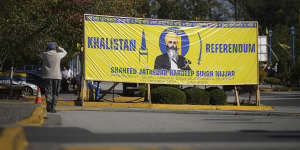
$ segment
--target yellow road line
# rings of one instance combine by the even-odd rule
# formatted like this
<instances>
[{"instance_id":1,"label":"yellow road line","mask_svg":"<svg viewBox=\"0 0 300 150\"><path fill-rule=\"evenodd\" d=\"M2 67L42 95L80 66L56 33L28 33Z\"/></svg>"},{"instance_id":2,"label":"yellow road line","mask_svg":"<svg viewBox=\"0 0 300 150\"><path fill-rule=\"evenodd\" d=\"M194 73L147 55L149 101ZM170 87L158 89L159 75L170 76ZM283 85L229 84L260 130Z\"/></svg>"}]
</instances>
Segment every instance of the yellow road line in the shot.
<instances>
[{"instance_id":1,"label":"yellow road line","mask_svg":"<svg viewBox=\"0 0 300 150\"><path fill-rule=\"evenodd\" d=\"M107 98L107 100L114 101L114 100L117 101L129 101L136 102L140 102L144 101L144 97L124 97L118 96L120 97L115 97Z\"/></svg>"},{"instance_id":2,"label":"yellow road line","mask_svg":"<svg viewBox=\"0 0 300 150\"><path fill-rule=\"evenodd\" d=\"M58 100L57 103L58 106L80 106L81 105L81 101L73 100Z\"/></svg>"},{"instance_id":3,"label":"yellow road line","mask_svg":"<svg viewBox=\"0 0 300 150\"><path fill-rule=\"evenodd\" d=\"M252 110L265 111L274 110L274 107L270 106L216 106L218 110Z\"/></svg>"},{"instance_id":4,"label":"yellow road line","mask_svg":"<svg viewBox=\"0 0 300 150\"><path fill-rule=\"evenodd\" d=\"M201 109L205 110L209 109L207 110L215 110L216 108L216 106L212 105L184 105L168 104L153 104L152 103L151 108L156 109L186 109L197 110Z\"/></svg>"},{"instance_id":5,"label":"yellow road line","mask_svg":"<svg viewBox=\"0 0 300 150\"><path fill-rule=\"evenodd\" d=\"M57 111L102 111L105 109L95 108L87 108L81 107L79 108L56 108Z\"/></svg>"},{"instance_id":6,"label":"yellow road line","mask_svg":"<svg viewBox=\"0 0 300 150\"><path fill-rule=\"evenodd\" d=\"M131 108L143 108L162 109L182 109L201 110L254 110L261 111L271 110L275 109L271 106L231 106L211 105L186 105L166 104L155 104L135 103L116 103L98 102L84 102L83 105L84 106L106 107L112 107Z\"/></svg>"},{"instance_id":7,"label":"yellow road line","mask_svg":"<svg viewBox=\"0 0 300 150\"><path fill-rule=\"evenodd\" d=\"M142 149L143 150L160 150L161 148L157 146L67 146L62 149L64 150L138 150ZM172 148L172 147L167 147L167 148L171 150ZM173 150L175 150L174 148L175 148L174 146L173 148ZM165 147L164 149L166 149Z\"/></svg>"},{"instance_id":8,"label":"yellow road line","mask_svg":"<svg viewBox=\"0 0 300 150\"><path fill-rule=\"evenodd\" d=\"M28 125L39 126L43 124L44 122L44 117L46 117L46 114L44 106L39 106L35 108L35 109L29 117L21 121L17 122L17 124L24 125Z\"/></svg>"},{"instance_id":9,"label":"yellow road line","mask_svg":"<svg viewBox=\"0 0 300 150\"><path fill-rule=\"evenodd\" d=\"M23 128L19 127L10 127L3 129L2 133L0 137L0 145L1 145L0 149L7 150L21 150L25 149L28 145L28 143L26 139L25 133Z\"/></svg>"}]
</instances>

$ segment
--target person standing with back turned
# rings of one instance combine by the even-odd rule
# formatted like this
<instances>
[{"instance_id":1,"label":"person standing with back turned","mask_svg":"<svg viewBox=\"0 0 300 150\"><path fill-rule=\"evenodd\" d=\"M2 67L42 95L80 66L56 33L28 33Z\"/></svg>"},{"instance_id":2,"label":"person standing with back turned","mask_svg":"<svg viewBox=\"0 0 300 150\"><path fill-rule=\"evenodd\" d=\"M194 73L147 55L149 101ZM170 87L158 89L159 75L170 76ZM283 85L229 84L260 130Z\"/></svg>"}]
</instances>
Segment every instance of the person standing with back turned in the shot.
<instances>
[{"instance_id":1,"label":"person standing with back turned","mask_svg":"<svg viewBox=\"0 0 300 150\"><path fill-rule=\"evenodd\" d=\"M55 113L56 111L55 107L57 102L58 96L59 95L60 83L62 78L60 65L61 59L67 55L67 53L63 48L59 47L58 46L56 42L48 42L46 51L41 53L40 55L43 61L42 68L42 77L45 81L45 93L47 105L47 112L50 112Z\"/></svg>"}]
</instances>

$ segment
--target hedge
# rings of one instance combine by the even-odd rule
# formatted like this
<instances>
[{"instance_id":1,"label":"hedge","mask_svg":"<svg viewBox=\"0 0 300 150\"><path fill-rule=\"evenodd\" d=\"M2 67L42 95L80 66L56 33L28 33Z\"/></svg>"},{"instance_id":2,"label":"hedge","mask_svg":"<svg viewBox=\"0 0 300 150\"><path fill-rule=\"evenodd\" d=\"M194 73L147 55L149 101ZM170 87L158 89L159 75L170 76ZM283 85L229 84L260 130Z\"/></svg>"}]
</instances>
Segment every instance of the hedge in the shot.
<instances>
[{"instance_id":1,"label":"hedge","mask_svg":"<svg viewBox=\"0 0 300 150\"><path fill-rule=\"evenodd\" d=\"M219 89L213 89L215 90L211 90L209 93L210 97L210 104L215 105L225 105L227 102L227 96L225 92L223 90Z\"/></svg>"},{"instance_id":2,"label":"hedge","mask_svg":"<svg viewBox=\"0 0 300 150\"><path fill-rule=\"evenodd\" d=\"M153 89L151 89L151 99L153 103L166 104L186 104L186 96L184 92L179 89L175 88L176 87L161 86Z\"/></svg>"},{"instance_id":3,"label":"hedge","mask_svg":"<svg viewBox=\"0 0 300 150\"><path fill-rule=\"evenodd\" d=\"M195 87L191 88L186 88L184 91L186 95L187 99L187 103L190 104L191 104L208 105L209 103L209 93L206 91L202 89Z\"/></svg>"}]
</instances>

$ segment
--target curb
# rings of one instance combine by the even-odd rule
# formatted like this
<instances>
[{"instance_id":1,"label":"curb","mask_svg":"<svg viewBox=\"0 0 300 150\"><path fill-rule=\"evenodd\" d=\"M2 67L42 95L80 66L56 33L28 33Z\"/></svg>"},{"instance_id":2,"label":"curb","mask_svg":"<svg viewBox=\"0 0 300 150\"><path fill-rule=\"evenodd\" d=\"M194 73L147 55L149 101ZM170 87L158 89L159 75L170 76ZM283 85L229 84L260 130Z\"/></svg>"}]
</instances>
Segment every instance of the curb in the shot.
<instances>
[{"instance_id":1,"label":"curb","mask_svg":"<svg viewBox=\"0 0 300 150\"><path fill-rule=\"evenodd\" d=\"M194 110L243 110L262 111L267 111L274 110L274 107L270 106L234 106L214 105L186 105L166 104L157 104L137 103L127 103L107 102L83 102L75 100L60 100L57 102L57 106L80 106L101 107L106 107L127 108L141 108L162 109L182 109L189 110L187 109ZM0 103L15 104L19 104L20 102L0 102ZM34 104L34 101L30 102L22 102L23 103L30 104ZM46 103L47 102L43 101L43 105L45 108Z\"/></svg>"},{"instance_id":2,"label":"curb","mask_svg":"<svg viewBox=\"0 0 300 150\"><path fill-rule=\"evenodd\" d=\"M17 124L22 125L26 125L39 126L43 124L44 122L44 117L46 117L46 114L44 106L40 105L41 106L37 106L29 117L21 121L17 122Z\"/></svg>"},{"instance_id":3,"label":"curb","mask_svg":"<svg viewBox=\"0 0 300 150\"><path fill-rule=\"evenodd\" d=\"M7 127L2 130L0 137L0 145L1 145L0 149L7 150L21 150L25 149L28 145L28 141L27 141L25 133L23 128L21 127ZM45 108L41 105L39 103L39 106L37 106L29 117L21 121L15 123L18 125L25 125L39 126L43 124L44 122L44 118L46 115ZM7 102L7 104L20 104L20 102ZM24 104L32 104L30 103L21 103Z\"/></svg>"},{"instance_id":4,"label":"curb","mask_svg":"<svg viewBox=\"0 0 300 150\"><path fill-rule=\"evenodd\" d=\"M24 130L22 127L7 127L9 128L4 128L0 137L0 141L1 149L10 150L21 150L25 149L28 145L28 142L27 142Z\"/></svg>"},{"instance_id":5,"label":"curb","mask_svg":"<svg viewBox=\"0 0 300 150\"><path fill-rule=\"evenodd\" d=\"M272 91L277 92L288 92L295 91L291 88L285 89L279 89L275 90L272 88L263 88L265 89L261 89L261 91L266 92L274 92Z\"/></svg>"},{"instance_id":6,"label":"curb","mask_svg":"<svg viewBox=\"0 0 300 150\"><path fill-rule=\"evenodd\" d=\"M98 108L87 108L81 107L79 108L56 108L57 111L104 111L104 109Z\"/></svg>"},{"instance_id":7,"label":"curb","mask_svg":"<svg viewBox=\"0 0 300 150\"><path fill-rule=\"evenodd\" d=\"M150 104L130 103L115 103L97 102L83 102L82 106L86 106L103 107L110 107L129 108L143 108L162 109L183 109L188 110L186 109L195 110L247 110L266 111L273 110L275 109L271 106L231 106L211 105L184 105L164 104Z\"/></svg>"}]
</instances>

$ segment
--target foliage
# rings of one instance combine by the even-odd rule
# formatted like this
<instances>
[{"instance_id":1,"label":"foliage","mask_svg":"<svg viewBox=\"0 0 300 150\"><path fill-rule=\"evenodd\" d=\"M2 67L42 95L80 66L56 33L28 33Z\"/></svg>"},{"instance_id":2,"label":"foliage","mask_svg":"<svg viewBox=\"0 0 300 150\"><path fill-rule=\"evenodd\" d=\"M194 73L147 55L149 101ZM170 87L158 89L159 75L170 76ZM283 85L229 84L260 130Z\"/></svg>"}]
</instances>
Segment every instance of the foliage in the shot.
<instances>
[{"instance_id":1,"label":"foliage","mask_svg":"<svg viewBox=\"0 0 300 150\"><path fill-rule=\"evenodd\" d=\"M292 63L292 37L290 27L295 25L295 48L300 47L300 23L300 0L275 0L271 1L253 0L226 0L222 1L216 0L122 0L51 0L47 1L35 0L29 0L25 1L19 0L2 0L0 3L1 7L0 12L0 71L3 67L10 67L10 65L20 66L26 64L33 64L38 65L42 62L38 56L39 52L45 48L46 42L51 41L57 41L59 45L65 48L68 52L67 58L63 60L63 63L67 63L73 55L78 54L80 48L83 44L83 13L117 16L138 17L145 17L165 19L190 20L204 21L211 20L240 20L238 21L249 20L258 21L259 27L259 35L267 35L266 30L271 29L273 30L271 50L276 54L272 56L272 63L279 62L277 77L285 84L288 84L290 80L295 81L299 70ZM263 72L260 72L260 81L263 81L264 76ZM300 56L300 51L296 50L296 56Z\"/></svg>"},{"instance_id":2,"label":"foliage","mask_svg":"<svg viewBox=\"0 0 300 150\"><path fill-rule=\"evenodd\" d=\"M139 90L138 95L143 97L148 94L145 93L148 91L146 85L145 84L141 84L141 86L140 84L138 88Z\"/></svg>"},{"instance_id":3,"label":"foliage","mask_svg":"<svg viewBox=\"0 0 300 150\"><path fill-rule=\"evenodd\" d=\"M272 91L292 91L292 88L284 87L282 88L276 87L272 89L274 90Z\"/></svg>"},{"instance_id":4,"label":"foliage","mask_svg":"<svg viewBox=\"0 0 300 150\"><path fill-rule=\"evenodd\" d=\"M210 91L209 90L210 100L210 104L215 105L225 105L227 102L227 96L225 92L223 90L219 89L214 89Z\"/></svg>"},{"instance_id":5,"label":"foliage","mask_svg":"<svg viewBox=\"0 0 300 150\"><path fill-rule=\"evenodd\" d=\"M261 85L267 76L267 72L263 71L265 70L260 69L259 72L259 82Z\"/></svg>"},{"instance_id":6,"label":"foliage","mask_svg":"<svg viewBox=\"0 0 300 150\"><path fill-rule=\"evenodd\" d=\"M295 65L293 67L291 75L291 80L293 84L293 86L300 86L300 55L297 60Z\"/></svg>"},{"instance_id":7,"label":"foliage","mask_svg":"<svg viewBox=\"0 0 300 150\"><path fill-rule=\"evenodd\" d=\"M184 92L179 89L173 87L161 86L157 88L151 90L151 99L153 103L168 104L186 104L186 96Z\"/></svg>"},{"instance_id":8,"label":"foliage","mask_svg":"<svg viewBox=\"0 0 300 150\"><path fill-rule=\"evenodd\" d=\"M210 87L205 89L208 93L209 92L216 89L221 89L217 87Z\"/></svg>"},{"instance_id":9,"label":"foliage","mask_svg":"<svg viewBox=\"0 0 300 150\"><path fill-rule=\"evenodd\" d=\"M195 87L191 87L193 88L188 88L183 91L185 92L187 99L187 103L189 104L193 104L208 105L209 103L209 96L208 92L202 89Z\"/></svg>"},{"instance_id":10,"label":"foliage","mask_svg":"<svg viewBox=\"0 0 300 150\"><path fill-rule=\"evenodd\" d=\"M275 84L276 85L280 84L280 79L273 77L267 77L266 79L265 77L265 82L273 85Z\"/></svg>"},{"instance_id":11,"label":"foliage","mask_svg":"<svg viewBox=\"0 0 300 150\"><path fill-rule=\"evenodd\" d=\"M234 89L234 86L232 85L224 85L223 88L224 91L230 91Z\"/></svg>"},{"instance_id":12,"label":"foliage","mask_svg":"<svg viewBox=\"0 0 300 150\"><path fill-rule=\"evenodd\" d=\"M245 0L241 1L235 0L227 0L232 4L234 11L234 16L235 20L257 20L259 25L259 34L269 36L267 30L271 29L273 34L267 41L271 40L271 47L273 52L271 56L272 56L272 65L277 61L279 65L276 77L280 78L283 84L289 85L291 76L292 64L292 36L290 28L291 26L295 26L295 46L296 48L300 46L300 38L296 36L300 34L299 26L300 20L300 1L296 0L288 0L284 1L280 0L269 1L255 0ZM300 51L295 51L297 57L300 55Z\"/></svg>"},{"instance_id":13,"label":"foliage","mask_svg":"<svg viewBox=\"0 0 300 150\"><path fill-rule=\"evenodd\" d=\"M215 0L209 0L211 1L203 0L179 0L181 1L173 0L167 0L169 1L161 0L149 0L149 6L147 11L149 12L148 17L155 18L167 19L186 20L203 20L201 21L210 20L226 20L229 15L229 10L224 6L223 2Z\"/></svg>"},{"instance_id":14,"label":"foliage","mask_svg":"<svg viewBox=\"0 0 300 150\"><path fill-rule=\"evenodd\" d=\"M17 0L6 0L0 2L1 7L0 12L0 53L1 51L0 60L0 71L2 66L6 66L9 67L10 65L21 66L25 64L40 64L41 60L38 56L40 52L45 48L47 42L52 41L56 41L60 46L65 48L68 52L67 58L63 60L64 64L68 62L74 54L77 54L80 48L76 45L83 45L83 14L88 13L111 15L120 15L140 17L143 14L140 6L144 6L146 1L144 0L128 0L125 2L122 0L109 0L105 1L101 0L53 0L49 1L31 0L27 1ZM113 6L118 6L118 9L112 9Z\"/></svg>"}]
</instances>

